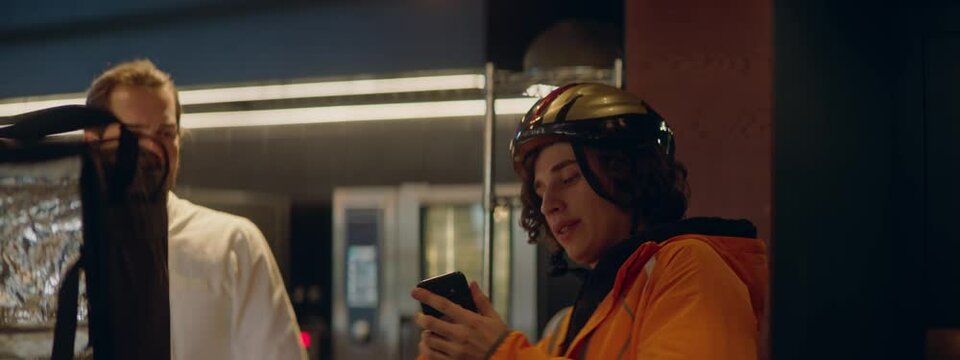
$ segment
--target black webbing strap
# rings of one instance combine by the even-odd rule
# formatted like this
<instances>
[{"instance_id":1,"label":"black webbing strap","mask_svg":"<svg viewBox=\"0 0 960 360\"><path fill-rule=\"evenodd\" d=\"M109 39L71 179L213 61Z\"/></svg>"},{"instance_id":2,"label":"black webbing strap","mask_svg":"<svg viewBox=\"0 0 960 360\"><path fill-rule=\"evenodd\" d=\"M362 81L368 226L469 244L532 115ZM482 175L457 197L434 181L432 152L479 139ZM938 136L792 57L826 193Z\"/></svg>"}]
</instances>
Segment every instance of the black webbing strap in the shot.
<instances>
[{"instance_id":1,"label":"black webbing strap","mask_svg":"<svg viewBox=\"0 0 960 360\"><path fill-rule=\"evenodd\" d=\"M116 154L116 162L111 184L109 184L110 197L113 202L123 198L129 186L133 181L136 174L138 157L140 149L138 145L138 137L125 127L121 127L121 132L119 142L119 147Z\"/></svg>"},{"instance_id":2,"label":"black webbing strap","mask_svg":"<svg viewBox=\"0 0 960 360\"><path fill-rule=\"evenodd\" d=\"M75 340L75 336L77 324L77 316L79 289L80 271L82 267L82 259L71 266L65 275L62 281L58 292L57 307L57 320L55 326L53 347L51 359L72 359Z\"/></svg>"},{"instance_id":3,"label":"black webbing strap","mask_svg":"<svg viewBox=\"0 0 960 360\"><path fill-rule=\"evenodd\" d=\"M48 135L63 133L82 129L102 126L117 122L116 118L109 112L80 105L67 105L30 112L8 117L5 122L10 122L14 124L0 129L0 138L6 138L24 141L37 141Z\"/></svg>"},{"instance_id":4,"label":"black webbing strap","mask_svg":"<svg viewBox=\"0 0 960 360\"><path fill-rule=\"evenodd\" d=\"M0 160L25 162L79 155L82 159L80 183L83 224L83 240L78 261L65 271L58 292L56 318L51 355L56 360L73 359L75 347L81 271L85 278L89 325L89 349L93 349L97 359L170 359L169 299L166 196L165 183L170 170L168 151L160 151L156 154L141 148L141 141L153 141L162 148L166 145L156 137L139 136L124 126L110 112L81 106L65 106L36 111L0 119L0 124L13 123L0 129ZM114 124L120 129L119 137L90 142L48 140L47 136L76 130L101 129ZM23 154L33 154L27 160Z\"/></svg>"}]
</instances>

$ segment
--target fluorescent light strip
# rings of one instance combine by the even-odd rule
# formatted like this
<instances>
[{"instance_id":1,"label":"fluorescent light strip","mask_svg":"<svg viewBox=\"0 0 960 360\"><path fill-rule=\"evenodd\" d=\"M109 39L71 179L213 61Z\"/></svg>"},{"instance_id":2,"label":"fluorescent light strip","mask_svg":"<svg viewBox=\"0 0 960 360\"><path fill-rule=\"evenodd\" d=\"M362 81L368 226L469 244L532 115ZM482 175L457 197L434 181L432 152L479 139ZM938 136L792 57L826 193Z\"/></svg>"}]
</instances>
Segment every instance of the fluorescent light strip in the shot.
<instances>
[{"instance_id":1,"label":"fluorescent light strip","mask_svg":"<svg viewBox=\"0 0 960 360\"><path fill-rule=\"evenodd\" d=\"M558 86L542 84L535 84L530 86L525 90L524 95L534 97L542 98L548 95L549 93L558 88Z\"/></svg>"},{"instance_id":2,"label":"fluorescent light strip","mask_svg":"<svg viewBox=\"0 0 960 360\"><path fill-rule=\"evenodd\" d=\"M459 101L428 102L392 104L356 105L285 109L184 114L180 124L187 129L307 124L359 121L442 118L480 116L485 115L485 100L465 100ZM510 115L525 114L538 99L531 98L496 99L495 110L497 115ZM80 135L81 130L57 135L58 136Z\"/></svg>"},{"instance_id":3,"label":"fluorescent light strip","mask_svg":"<svg viewBox=\"0 0 960 360\"><path fill-rule=\"evenodd\" d=\"M0 103L0 116L11 116L32 111L53 107L65 105L81 105L85 103L85 98L74 98L72 99L60 99L52 100L28 101L5 103Z\"/></svg>"},{"instance_id":4,"label":"fluorescent light strip","mask_svg":"<svg viewBox=\"0 0 960 360\"><path fill-rule=\"evenodd\" d=\"M473 74L456 75L432 76L384 79L337 81L310 83L249 86L209 89L187 90L179 92L181 104L190 105L245 101L255 101L320 97L363 95L391 93L469 89L483 89L485 76ZM85 99L83 97L46 100L31 100L27 98L0 104L0 116L9 116L56 106L66 105L85 104Z\"/></svg>"},{"instance_id":5,"label":"fluorescent light strip","mask_svg":"<svg viewBox=\"0 0 960 360\"><path fill-rule=\"evenodd\" d=\"M485 100L465 100L459 101L424 102L416 103L357 105L284 109L183 114L182 127L190 129L305 124L358 121L416 119L483 116L485 112ZM532 98L517 98L496 100L496 113L502 115L513 115L526 113L538 99Z\"/></svg>"},{"instance_id":6,"label":"fluorescent light strip","mask_svg":"<svg viewBox=\"0 0 960 360\"><path fill-rule=\"evenodd\" d=\"M338 81L315 83L270 85L212 89L180 91L180 97L181 103L186 105L246 101L254 101L319 97L345 96L411 92L468 89L482 89L484 85L484 75L450 75L448 76L436 76L382 79Z\"/></svg>"}]
</instances>

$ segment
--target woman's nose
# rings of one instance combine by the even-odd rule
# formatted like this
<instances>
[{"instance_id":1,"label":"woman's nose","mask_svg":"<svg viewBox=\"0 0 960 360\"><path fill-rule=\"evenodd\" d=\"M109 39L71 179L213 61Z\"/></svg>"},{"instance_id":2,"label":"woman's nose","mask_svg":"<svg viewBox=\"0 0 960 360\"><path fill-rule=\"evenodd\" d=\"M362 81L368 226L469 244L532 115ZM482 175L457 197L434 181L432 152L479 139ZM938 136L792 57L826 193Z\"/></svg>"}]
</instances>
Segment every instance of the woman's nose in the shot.
<instances>
[{"instance_id":1,"label":"woman's nose","mask_svg":"<svg viewBox=\"0 0 960 360\"><path fill-rule=\"evenodd\" d=\"M555 192L549 189L547 189L543 194L541 206L541 214L547 215L563 210L564 205Z\"/></svg>"}]
</instances>

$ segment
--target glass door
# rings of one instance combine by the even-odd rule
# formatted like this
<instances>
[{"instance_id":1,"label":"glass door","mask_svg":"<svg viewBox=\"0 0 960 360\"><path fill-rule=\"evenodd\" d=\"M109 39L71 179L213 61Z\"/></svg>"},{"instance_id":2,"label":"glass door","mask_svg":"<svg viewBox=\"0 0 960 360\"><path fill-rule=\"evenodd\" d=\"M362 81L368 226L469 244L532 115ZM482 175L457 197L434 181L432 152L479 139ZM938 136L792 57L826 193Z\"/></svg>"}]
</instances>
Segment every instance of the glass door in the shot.
<instances>
[{"instance_id":1,"label":"glass door","mask_svg":"<svg viewBox=\"0 0 960 360\"><path fill-rule=\"evenodd\" d=\"M422 279L455 271L462 271L469 280L481 281L482 275L483 245L482 232L484 211L481 203L429 204L421 207ZM512 233L511 212L516 211L506 204L499 204L494 211L494 240L492 301L497 312L501 314L509 314L510 306L511 251Z\"/></svg>"}]
</instances>

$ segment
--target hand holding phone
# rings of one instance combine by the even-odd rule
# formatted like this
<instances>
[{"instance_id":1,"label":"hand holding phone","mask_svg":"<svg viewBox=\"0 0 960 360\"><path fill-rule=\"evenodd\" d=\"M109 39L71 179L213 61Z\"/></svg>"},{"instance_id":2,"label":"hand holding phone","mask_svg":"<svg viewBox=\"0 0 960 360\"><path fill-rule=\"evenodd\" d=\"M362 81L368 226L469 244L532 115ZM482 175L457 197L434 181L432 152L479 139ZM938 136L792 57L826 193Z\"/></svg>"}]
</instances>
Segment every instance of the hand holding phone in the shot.
<instances>
[{"instance_id":1,"label":"hand holding phone","mask_svg":"<svg viewBox=\"0 0 960 360\"><path fill-rule=\"evenodd\" d=\"M424 330L421 335L419 346L422 355L429 357L433 354L440 353L446 354L451 352L459 354L459 358L472 358L483 359L490 358L500 344L511 334L511 330L493 308L489 299L483 294L475 283L468 285L465 276L459 272L453 272L421 281L411 293L412 297L421 302L424 315L416 316L416 323ZM449 309L446 315L426 303L438 306L444 303L435 296L440 296L468 310Z\"/></svg>"},{"instance_id":2,"label":"hand holding phone","mask_svg":"<svg viewBox=\"0 0 960 360\"><path fill-rule=\"evenodd\" d=\"M474 302L471 291L467 283L466 278L462 272L457 271L450 273L441 275L426 279L418 283L417 287L423 288L433 293L448 299L466 309L474 312L478 312L476 304ZM422 309L425 314L439 318L443 318L444 314L432 307L428 305L421 303Z\"/></svg>"}]
</instances>

